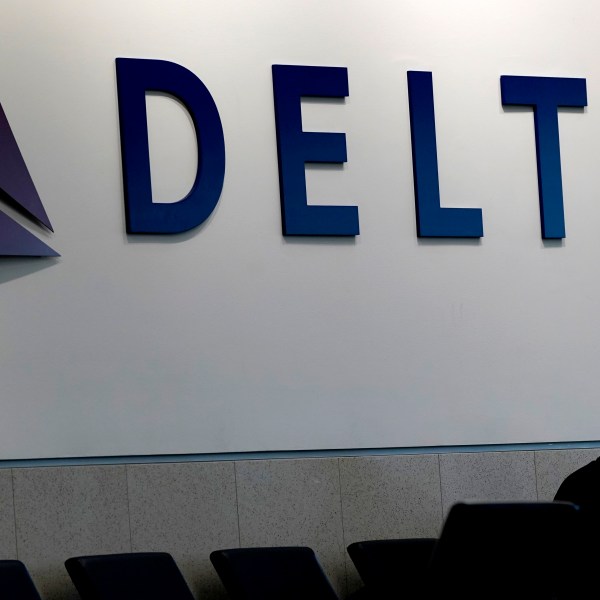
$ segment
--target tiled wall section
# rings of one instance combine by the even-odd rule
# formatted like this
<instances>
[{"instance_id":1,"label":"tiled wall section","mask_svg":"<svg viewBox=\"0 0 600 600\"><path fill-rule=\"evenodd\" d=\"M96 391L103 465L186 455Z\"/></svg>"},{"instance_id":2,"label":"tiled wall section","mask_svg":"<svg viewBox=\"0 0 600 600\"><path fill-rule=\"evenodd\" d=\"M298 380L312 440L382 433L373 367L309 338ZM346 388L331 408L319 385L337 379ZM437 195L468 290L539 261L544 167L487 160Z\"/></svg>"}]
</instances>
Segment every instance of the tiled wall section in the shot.
<instances>
[{"instance_id":1,"label":"tiled wall section","mask_svg":"<svg viewBox=\"0 0 600 600\"><path fill-rule=\"evenodd\" d=\"M223 599L225 595L207 557L212 549L243 546L278 545L308 545L315 549L327 573L342 598L357 589L361 583L344 549L353 541L400 537L437 537L449 508L459 500L551 500L564 476L600 455L600 450L564 450L403 455L99 466L78 466L0 469L0 558L19 558L27 565L44 600L74 600L78 597L63 568L64 559L75 555L118 552L164 550L173 554L198 600Z\"/></svg>"},{"instance_id":2,"label":"tiled wall section","mask_svg":"<svg viewBox=\"0 0 600 600\"><path fill-rule=\"evenodd\" d=\"M438 535L442 517L439 466L438 455L413 455L409 456L388 456L339 458L344 526L344 547L354 542L369 539L416 537L434 537ZM361 586L361 581L346 552L347 591L351 593Z\"/></svg>"}]
</instances>

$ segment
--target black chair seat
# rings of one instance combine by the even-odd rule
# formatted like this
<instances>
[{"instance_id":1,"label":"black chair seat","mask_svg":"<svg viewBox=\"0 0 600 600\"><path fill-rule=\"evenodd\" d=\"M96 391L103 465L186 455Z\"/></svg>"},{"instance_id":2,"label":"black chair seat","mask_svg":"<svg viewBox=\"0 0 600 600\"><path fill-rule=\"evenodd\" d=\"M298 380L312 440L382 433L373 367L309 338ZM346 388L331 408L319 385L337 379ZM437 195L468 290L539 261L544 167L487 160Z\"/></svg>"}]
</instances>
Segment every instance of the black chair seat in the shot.
<instances>
[{"instance_id":1,"label":"black chair seat","mask_svg":"<svg viewBox=\"0 0 600 600\"><path fill-rule=\"evenodd\" d=\"M41 600L40 596L35 586L25 565L21 561L15 560L0 560L0 598L8 600Z\"/></svg>"},{"instance_id":2,"label":"black chair seat","mask_svg":"<svg viewBox=\"0 0 600 600\"><path fill-rule=\"evenodd\" d=\"M430 566L431 597L435 600L448 598L466 600L507 600L553 600L570 598L571 579L576 573L574 550L578 543L579 508L572 504L547 502L525 502L521 503L458 503L452 507L445 521L439 540L434 549Z\"/></svg>"},{"instance_id":3,"label":"black chair seat","mask_svg":"<svg viewBox=\"0 0 600 600\"><path fill-rule=\"evenodd\" d=\"M348 546L347 550L365 586L366 596L376 599L396 599L402 597L409 599L422 597L425 591L428 567L437 538L407 538L405 539L393 539L362 541L356 542Z\"/></svg>"},{"instance_id":4,"label":"black chair seat","mask_svg":"<svg viewBox=\"0 0 600 600\"><path fill-rule=\"evenodd\" d=\"M134 553L82 556L70 558L65 562L65 566L82 600L194 600L192 595L176 563L170 554L158 552L148 552L144 553Z\"/></svg>"},{"instance_id":5,"label":"black chair seat","mask_svg":"<svg viewBox=\"0 0 600 600\"><path fill-rule=\"evenodd\" d=\"M210 559L228 594L232 600L338 600L338 597L323 570L313 550L307 547L266 547L217 550L210 554Z\"/></svg>"}]
</instances>

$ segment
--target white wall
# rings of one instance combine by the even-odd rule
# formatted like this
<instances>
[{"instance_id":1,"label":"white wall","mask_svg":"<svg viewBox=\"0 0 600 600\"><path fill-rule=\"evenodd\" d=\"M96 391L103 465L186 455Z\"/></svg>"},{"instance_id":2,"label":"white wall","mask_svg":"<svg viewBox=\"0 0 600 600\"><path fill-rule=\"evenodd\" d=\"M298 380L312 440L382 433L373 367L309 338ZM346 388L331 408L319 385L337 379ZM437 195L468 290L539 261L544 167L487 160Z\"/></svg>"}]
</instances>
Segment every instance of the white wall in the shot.
<instances>
[{"instance_id":1,"label":"white wall","mask_svg":"<svg viewBox=\"0 0 600 600\"><path fill-rule=\"evenodd\" d=\"M597 400L600 226L600 118L596 111L600 73L597 5L589 1L398 1L264 0L260 2L109 0L101 2L3 0L0 23L0 99L56 232L46 240L63 256L58 260L0 259L0 320L0 459L15 458L563 441L600 439L600 404ZM137 238L125 235L114 59L120 57L171 59L201 77L217 102L225 133L227 168L223 193L214 214L202 227L181 236ZM343 169L311 169L307 175L310 201L359 206L361 234L356 240L282 238L281 231L271 74L272 63L348 67L350 95L346 102L308 102L303 105L304 130L344 131L350 160ZM559 112L567 237L563 243L541 241L532 112L527 109L502 109L498 79L502 74L586 77L589 109ZM406 70L433 71L442 205L482 208L485 236L480 242L418 240L415 233ZM172 99L155 95L148 100L155 199L176 201L193 180L196 156L188 117Z\"/></svg>"}]
</instances>

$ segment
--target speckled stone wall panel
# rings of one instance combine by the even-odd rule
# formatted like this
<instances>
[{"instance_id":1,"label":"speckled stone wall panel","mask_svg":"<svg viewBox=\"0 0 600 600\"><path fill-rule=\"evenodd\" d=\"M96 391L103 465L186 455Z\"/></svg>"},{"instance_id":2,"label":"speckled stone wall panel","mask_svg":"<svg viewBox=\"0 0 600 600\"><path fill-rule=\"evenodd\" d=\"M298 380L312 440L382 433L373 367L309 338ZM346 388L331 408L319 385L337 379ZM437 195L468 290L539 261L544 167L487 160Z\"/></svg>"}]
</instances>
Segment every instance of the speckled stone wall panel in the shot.
<instances>
[{"instance_id":1,"label":"speckled stone wall panel","mask_svg":"<svg viewBox=\"0 0 600 600\"><path fill-rule=\"evenodd\" d=\"M131 550L127 499L126 472L124 466L82 466L70 467L13 469L18 558L27 565L44 600L70 600L78 597L64 567L64 562L68 557L77 555L127 552Z\"/></svg>"},{"instance_id":2,"label":"speckled stone wall panel","mask_svg":"<svg viewBox=\"0 0 600 600\"><path fill-rule=\"evenodd\" d=\"M15 521L13 498L13 493L12 474L11 469L2 469L0 472L0 559L17 559Z\"/></svg>"},{"instance_id":3,"label":"speckled stone wall panel","mask_svg":"<svg viewBox=\"0 0 600 600\"><path fill-rule=\"evenodd\" d=\"M223 548L237 547L239 543L234 462L194 463L139 465L127 466L131 522L132 544L133 551L166 551L172 554L196 597L202 599L226 596L224 590L209 560L209 555L212 550Z\"/></svg>"},{"instance_id":4,"label":"speckled stone wall panel","mask_svg":"<svg viewBox=\"0 0 600 600\"><path fill-rule=\"evenodd\" d=\"M395 455L384 456L340 458L340 467L345 547L356 541L379 539L428 537L438 537L442 519L442 512L438 455ZM348 589L352 592L362 585L360 579L349 557L347 557Z\"/></svg>"},{"instance_id":5,"label":"speckled stone wall panel","mask_svg":"<svg viewBox=\"0 0 600 600\"><path fill-rule=\"evenodd\" d=\"M585 449L538 451L535 453L538 496L540 500L548 501L552 500L563 480L571 473L600 456L600 449L597 448L593 449Z\"/></svg>"},{"instance_id":6,"label":"speckled stone wall panel","mask_svg":"<svg viewBox=\"0 0 600 600\"><path fill-rule=\"evenodd\" d=\"M244 461L236 462L240 536L241 547L301 545L313 548L332 583L340 595L344 595L346 590L345 551L343 539L338 459L303 459Z\"/></svg>"},{"instance_id":7,"label":"speckled stone wall panel","mask_svg":"<svg viewBox=\"0 0 600 600\"><path fill-rule=\"evenodd\" d=\"M508 452L458 453L440 455L440 467L443 509L446 516L454 503L461 501L537 501L534 451Z\"/></svg>"}]
</instances>

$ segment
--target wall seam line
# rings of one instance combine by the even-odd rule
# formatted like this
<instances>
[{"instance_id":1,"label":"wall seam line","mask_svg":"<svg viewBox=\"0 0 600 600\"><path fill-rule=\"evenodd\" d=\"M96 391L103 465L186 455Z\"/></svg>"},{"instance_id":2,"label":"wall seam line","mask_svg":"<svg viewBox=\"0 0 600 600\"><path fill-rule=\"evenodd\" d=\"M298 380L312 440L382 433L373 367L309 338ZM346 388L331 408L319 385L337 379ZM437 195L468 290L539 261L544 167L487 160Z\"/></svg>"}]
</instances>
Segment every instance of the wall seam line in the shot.
<instances>
[{"instance_id":1,"label":"wall seam line","mask_svg":"<svg viewBox=\"0 0 600 600\"><path fill-rule=\"evenodd\" d=\"M342 492L340 456L337 460L338 484L339 490L340 514L342 531L342 560L344 569L345 583L345 595L348 596L349 585L348 566L348 562L346 558L346 551L347 543L345 527L343 503Z\"/></svg>"},{"instance_id":2,"label":"wall seam line","mask_svg":"<svg viewBox=\"0 0 600 600\"><path fill-rule=\"evenodd\" d=\"M284 450L189 454L157 454L135 455L46 457L19 459L0 459L0 469L98 465L120 465L172 463L265 460L316 458L413 455L431 455L462 453L503 452L590 449L600 449L600 440L596 441L499 444L418 446L410 447L360 448L295 450Z\"/></svg>"},{"instance_id":3,"label":"wall seam line","mask_svg":"<svg viewBox=\"0 0 600 600\"><path fill-rule=\"evenodd\" d=\"M13 512L14 532L15 554L17 559L19 559L19 551L17 529L16 501L15 498L15 490L14 469L10 468L11 476L12 495L13 503Z\"/></svg>"},{"instance_id":4,"label":"wall seam line","mask_svg":"<svg viewBox=\"0 0 600 600\"><path fill-rule=\"evenodd\" d=\"M129 536L130 552L133 552L132 532L131 519L131 509L129 487L129 465L124 465L125 467L126 496L127 500L127 510L129 529Z\"/></svg>"},{"instance_id":5,"label":"wall seam line","mask_svg":"<svg viewBox=\"0 0 600 600\"><path fill-rule=\"evenodd\" d=\"M238 491L237 470L237 461L233 461L234 473L235 500L236 507L237 523L237 527L238 547L241 547L241 531L240 522L239 499Z\"/></svg>"},{"instance_id":6,"label":"wall seam line","mask_svg":"<svg viewBox=\"0 0 600 600\"><path fill-rule=\"evenodd\" d=\"M536 500L539 501L539 489L538 485L537 464L537 451L534 451L533 455L534 469L534 474L536 490Z\"/></svg>"},{"instance_id":7,"label":"wall seam line","mask_svg":"<svg viewBox=\"0 0 600 600\"><path fill-rule=\"evenodd\" d=\"M438 475L440 501L441 511L440 520L438 524L438 537L440 533L444 523L444 512L445 510L443 494L442 478L441 469L441 455L437 453Z\"/></svg>"}]
</instances>

